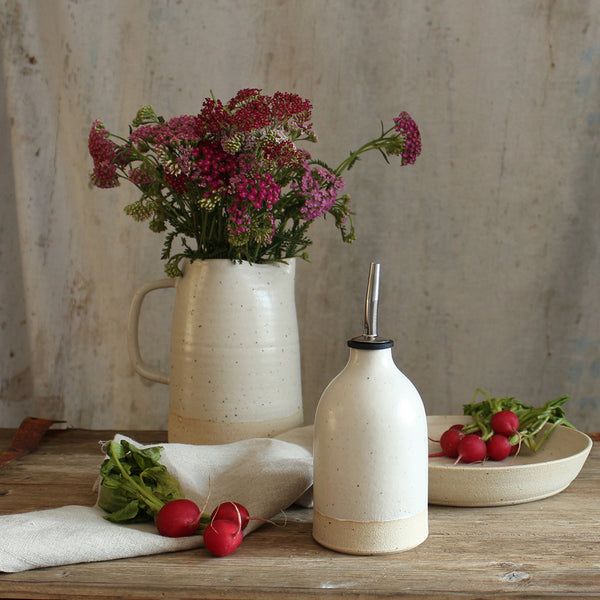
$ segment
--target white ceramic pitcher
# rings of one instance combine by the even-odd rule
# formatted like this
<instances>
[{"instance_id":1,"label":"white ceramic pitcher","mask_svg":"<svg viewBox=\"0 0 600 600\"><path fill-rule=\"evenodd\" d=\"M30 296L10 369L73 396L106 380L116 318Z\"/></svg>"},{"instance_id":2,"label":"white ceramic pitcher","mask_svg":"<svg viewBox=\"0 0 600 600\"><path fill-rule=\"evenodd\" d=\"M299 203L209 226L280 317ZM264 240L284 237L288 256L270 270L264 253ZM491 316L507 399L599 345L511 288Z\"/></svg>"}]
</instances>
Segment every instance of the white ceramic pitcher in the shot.
<instances>
[{"instance_id":1,"label":"white ceramic pitcher","mask_svg":"<svg viewBox=\"0 0 600 600\"><path fill-rule=\"evenodd\" d=\"M218 444L256 437L270 437L303 424L299 339L295 300L295 258L287 263L265 264L234 263L226 258L191 261L184 266L183 277L165 279L148 283L137 291L131 303L128 325L128 344L131 363L138 374L153 381L170 384L168 436L169 442L204 444ZM170 351L170 373L163 373L146 364L141 356L138 337L139 317L144 298L150 291L169 287L176 288Z\"/></svg>"}]
</instances>

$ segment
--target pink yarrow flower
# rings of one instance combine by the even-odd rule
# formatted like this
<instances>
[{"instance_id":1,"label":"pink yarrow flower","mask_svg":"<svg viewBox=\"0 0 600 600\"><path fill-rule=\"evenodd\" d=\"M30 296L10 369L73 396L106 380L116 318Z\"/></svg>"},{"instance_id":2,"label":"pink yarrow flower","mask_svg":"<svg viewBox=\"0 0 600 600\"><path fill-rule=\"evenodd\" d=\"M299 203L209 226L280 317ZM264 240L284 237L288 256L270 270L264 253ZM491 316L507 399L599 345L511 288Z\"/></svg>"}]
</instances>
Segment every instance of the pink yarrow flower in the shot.
<instances>
[{"instance_id":1,"label":"pink yarrow flower","mask_svg":"<svg viewBox=\"0 0 600 600\"><path fill-rule=\"evenodd\" d=\"M88 148L94 164L92 179L95 185L100 188L111 188L119 185L117 173L117 146L112 140L108 139L109 133L105 128L101 121L97 119L93 122L88 139Z\"/></svg>"},{"instance_id":2,"label":"pink yarrow flower","mask_svg":"<svg viewBox=\"0 0 600 600\"><path fill-rule=\"evenodd\" d=\"M107 189L119 186L119 182L117 172L117 166L112 162L108 161L104 161L95 164L91 177L95 185L99 188Z\"/></svg>"},{"instance_id":3,"label":"pink yarrow flower","mask_svg":"<svg viewBox=\"0 0 600 600\"><path fill-rule=\"evenodd\" d=\"M138 127L131 132L128 139L137 147L143 146L149 143L154 143L154 139L157 132L159 128L159 124L146 124Z\"/></svg>"},{"instance_id":4,"label":"pink yarrow flower","mask_svg":"<svg viewBox=\"0 0 600 600\"><path fill-rule=\"evenodd\" d=\"M182 143L188 143L200 141L199 133L197 127L197 119L195 116L183 115L178 117L173 118L158 126L155 132L155 141L157 145L178 145Z\"/></svg>"},{"instance_id":5,"label":"pink yarrow flower","mask_svg":"<svg viewBox=\"0 0 600 600\"><path fill-rule=\"evenodd\" d=\"M320 166L311 168L307 167L299 186L297 182L290 183L290 189L299 191L305 197L305 204L299 209L305 221L312 221L320 217L329 211L333 206L337 200L338 192L344 189L345 183L342 177L337 176L327 169Z\"/></svg>"},{"instance_id":6,"label":"pink yarrow flower","mask_svg":"<svg viewBox=\"0 0 600 600\"><path fill-rule=\"evenodd\" d=\"M97 119L93 122L88 139L88 146L89 152L94 162L100 162L115 160L117 146L113 141L109 139L109 133L106 129L101 121Z\"/></svg>"},{"instance_id":7,"label":"pink yarrow flower","mask_svg":"<svg viewBox=\"0 0 600 600\"><path fill-rule=\"evenodd\" d=\"M407 111L402 111L399 116L393 119L395 126L395 130L400 133L404 140L404 149L402 153L401 165L414 164L421 151L421 137L419 129L417 125Z\"/></svg>"},{"instance_id":8,"label":"pink yarrow flower","mask_svg":"<svg viewBox=\"0 0 600 600\"><path fill-rule=\"evenodd\" d=\"M155 180L153 174L148 172L143 165L135 168L130 168L127 174L128 179L133 183L137 185L144 185L153 183Z\"/></svg>"}]
</instances>

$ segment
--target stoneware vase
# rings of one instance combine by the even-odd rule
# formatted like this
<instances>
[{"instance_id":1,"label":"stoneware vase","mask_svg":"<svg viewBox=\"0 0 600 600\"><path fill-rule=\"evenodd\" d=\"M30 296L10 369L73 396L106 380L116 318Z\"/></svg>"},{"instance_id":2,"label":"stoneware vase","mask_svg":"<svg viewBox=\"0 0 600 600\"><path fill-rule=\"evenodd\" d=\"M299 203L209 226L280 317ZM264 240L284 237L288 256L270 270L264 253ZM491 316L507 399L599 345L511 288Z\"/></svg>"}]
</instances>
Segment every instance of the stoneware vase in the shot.
<instances>
[{"instance_id":1,"label":"stoneware vase","mask_svg":"<svg viewBox=\"0 0 600 600\"><path fill-rule=\"evenodd\" d=\"M393 360L390 347L372 348L350 339L350 356L346 367L326 388L317 407L314 428L314 501L313 538L325 547L344 553L362 555L398 552L416 547L428 537L428 443L426 414L420 395L408 378L398 370Z\"/></svg>"},{"instance_id":2,"label":"stoneware vase","mask_svg":"<svg viewBox=\"0 0 600 600\"><path fill-rule=\"evenodd\" d=\"M348 340L350 355L347 365L323 392L315 414L314 433L313 538L324 546L340 552L363 555L404 551L416 547L428 537L428 435L425 409L417 389L395 365L391 351L393 340L379 337L377 332L380 264L371 263L365 306L364 334Z\"/></svg>"},{"instance_id":3,"label":"stoneware vase","mask_svg":"<svg viewBox=\"0 0 600 600\"><path fill-rule=\"evenodd\" d=\"M256 437L270 437L303 424L299 339L295 300L295 258L287 263L265 264L234 263L226 258L190 261L184 265L182 277L165 279L148 283L136 292L131 304L128 326L128 343L131 362L136 372L147 379L169 385L169 407L168 442L199 444L218 444ZM138 334L140 312L144 298L151 291L169 287L176 288L170 347L170 373L163 373L146 364L141 357Z\"/></svg>"}]
</instances>

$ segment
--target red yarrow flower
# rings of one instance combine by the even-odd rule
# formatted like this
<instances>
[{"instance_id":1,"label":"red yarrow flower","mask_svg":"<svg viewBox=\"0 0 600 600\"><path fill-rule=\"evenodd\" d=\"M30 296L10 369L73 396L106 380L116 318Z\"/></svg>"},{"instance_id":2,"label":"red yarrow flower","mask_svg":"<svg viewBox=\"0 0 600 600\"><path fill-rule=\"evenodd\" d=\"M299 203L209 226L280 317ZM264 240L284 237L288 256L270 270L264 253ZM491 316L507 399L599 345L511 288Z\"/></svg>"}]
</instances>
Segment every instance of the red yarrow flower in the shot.
<instances>
[{"instance_id":1,"label":"red yarrow flower","mask_svg":"<svg viewBox=\"0 0 600 600\"><path fill-rule=\"evenodd\" d=\"M238 162L235 156L225 151L218 142L208 142L193 150L196 157L195 163L192 164L189 174L189 179L204 189L203 197L208 198L228 187L230 178L238 172Z\"/></svg>"},{"instance_id":2,"label":"red yarrow flower","mask_svg":"<svg viewBox=\"0 0 600 600\"><path fill-rule=\"evenodd\" d=\"M196 127L199 136L203 136L221 137L224 131L231 131L231 118L230 114L225 108L220 100L215 100L211 98L205 98L202 109L196 120Z\"/></svg>"},{"instance_id":3,"label":"red yarrow flower","mask_svg":"<svg viewBox=\"0 0 600 600\"><path fill-rule=\"evenodd\" d=\"M165 172L165 181L170 190L177 194L184 194L187 189L187 185L189 181L188 177L184 175L178 175L170 174Z\"/></svg>"},{"instance_id":4,"label":"red yarrow flower","mask_svg":"<svg viewBox=\"0 0 600 600\"><path fill-rule=\"evenodd\" d=\"M271 116L271 112L269 104L269 98L265 96L260 96L250 99L236 110L231 117L231 123L237 131L250 132L264 128L272 124Z\"/></svg>"},{"instance_id":5,"label":"red yarrow flower","mask_svg":"<svg viewBox=\"0 0 600 600\"><path fill-rule=\"evenodd\" d=\"M253 213L270 210L279 199L280 187L274 180L270 173L249 175L243 174L237 175L231 180L228 192L232 200L227 209L230 222L228 229L229 235L238 235L251 231Z\"/></svg>"},{"instance_id":6,"label":"red yarrow flower","mask_svg":"<svg viewBox=\"0 0 600 600\"><path fill-rule=\"evenodd\" d=\"M297 130L302 133L307 134L312 134L312 123L310 123L311 113L313 108L310 101L302 98L296 94L285 92L276 92L272 100L274 117L281 122L289 121L289 128Z\"/></svg>"},{"instance_id":7,"label":"red yarrow flower","mask_svg":"<svg viewBox=\"0 0 600 600\"><path fill-rule=\"evenodd\" d=\"M262 95L262 90L255 88L245 88L238 91L238 92L232 99L228 101L227 105L227 109L232 112L244 105L251 99L254 99Z\"/></svg>"}]
</instances>

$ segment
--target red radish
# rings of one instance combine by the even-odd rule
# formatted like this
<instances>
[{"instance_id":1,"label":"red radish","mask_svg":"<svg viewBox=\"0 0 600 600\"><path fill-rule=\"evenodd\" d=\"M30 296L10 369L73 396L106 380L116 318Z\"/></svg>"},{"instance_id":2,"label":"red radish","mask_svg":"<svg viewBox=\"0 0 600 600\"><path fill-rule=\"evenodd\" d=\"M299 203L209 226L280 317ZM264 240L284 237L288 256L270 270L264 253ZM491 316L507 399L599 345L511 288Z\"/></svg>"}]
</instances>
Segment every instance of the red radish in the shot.
<instances>
[{"instance_id":1,"label":"red radish","mask_svg":"<svg viewBox=\"0 0 600 600\"><path fill-rule=\"evenodd\" d=\"M456 464L461 460L466 463L478 462L483 460L486 455L486 443L478 436L474 434L468 434L461 440L458 446L458 457L454 464Z\"/></svg>"},{"instance_id":2,"label":"red radish","mask_svg":"<svg viewBox=\"0 0 600 600\"><path fill-rule=\"evenodd\" d=\"M511 445L507 437L501 434L494 434L487 442L487 455L493 460L498 461L507 458L511 453Z\"/></svg>"},{"instance_id":3,"label":"red radish","mask_svg":"<svg viewBox=\"0 0 600 600\"><path fill-rule=\"evenodd\" d=\"M242 542L243 538L242 530L238 524L232 521L226 520L215 520L210 522L206 528L203 535L204 543L206 548L213 556L220 557L226 556L233 553L239 546Z\"/></svg>"},{"instance_id":4,"label":"red radish","mask_svg":"<svg viewBox=\"0 0 600 600\"><path fill-rule=\"evenodd\" d=\"M158 531L161 535L169 537L180 537L192 535L196 532L199 526L202 513L199 508L193 501L186 499L178 499L167 502L159 511L155 520Z\"/></svg>"},{"instance_id":5,"label":"red radish","mask_svg":"<svg viewBox=\"0 0 600 600\"><path fill-rule=\"evenodd\" d=\"M240 526L243 531L246 527L250 519L248 510L241 504L236 502L228 501L222 503L215 508L211 515L211 520L224 520L231 521Z\"/></svg>"},{"instance_id":6,"label":"red radish","mask_svg":"<svg viewBox=\"0 0 600 600\"><path fill-rule=\"evenodd\" d=\"M440 443L442 450L440 453L430 455L430 457L441 456L445 456L455 458L458 456L458 446L460 442L465 436L465 435L462 431L455 428L450 428L443 433L440 439Z\"/></svg>"},{"instance_id":7,"label":"red radish","mask_svg":"<svg viewBox=\"0 0 600 600\"><path fill-rule=\"evenodd\" d=\"M449 430L455 430L462 431L462 430L464 426L463 424L455 424L450 427L449 426ZM439 443L441 441L431 438L430 436L428 439L433 442Z\"/></svg>"},{"instance_id":8,"label":"red radish","mask_svg":"<svg viewBox=\"0 0 600 600\"><path fill-rule=\"evenodd\" d=\"M507 410L503 410L494 414L491 418L490 425L494 432L502 435L509 436L518 431L519 425L519 420L517 415L513 411Z\"/></svg>"}]
</instances>

